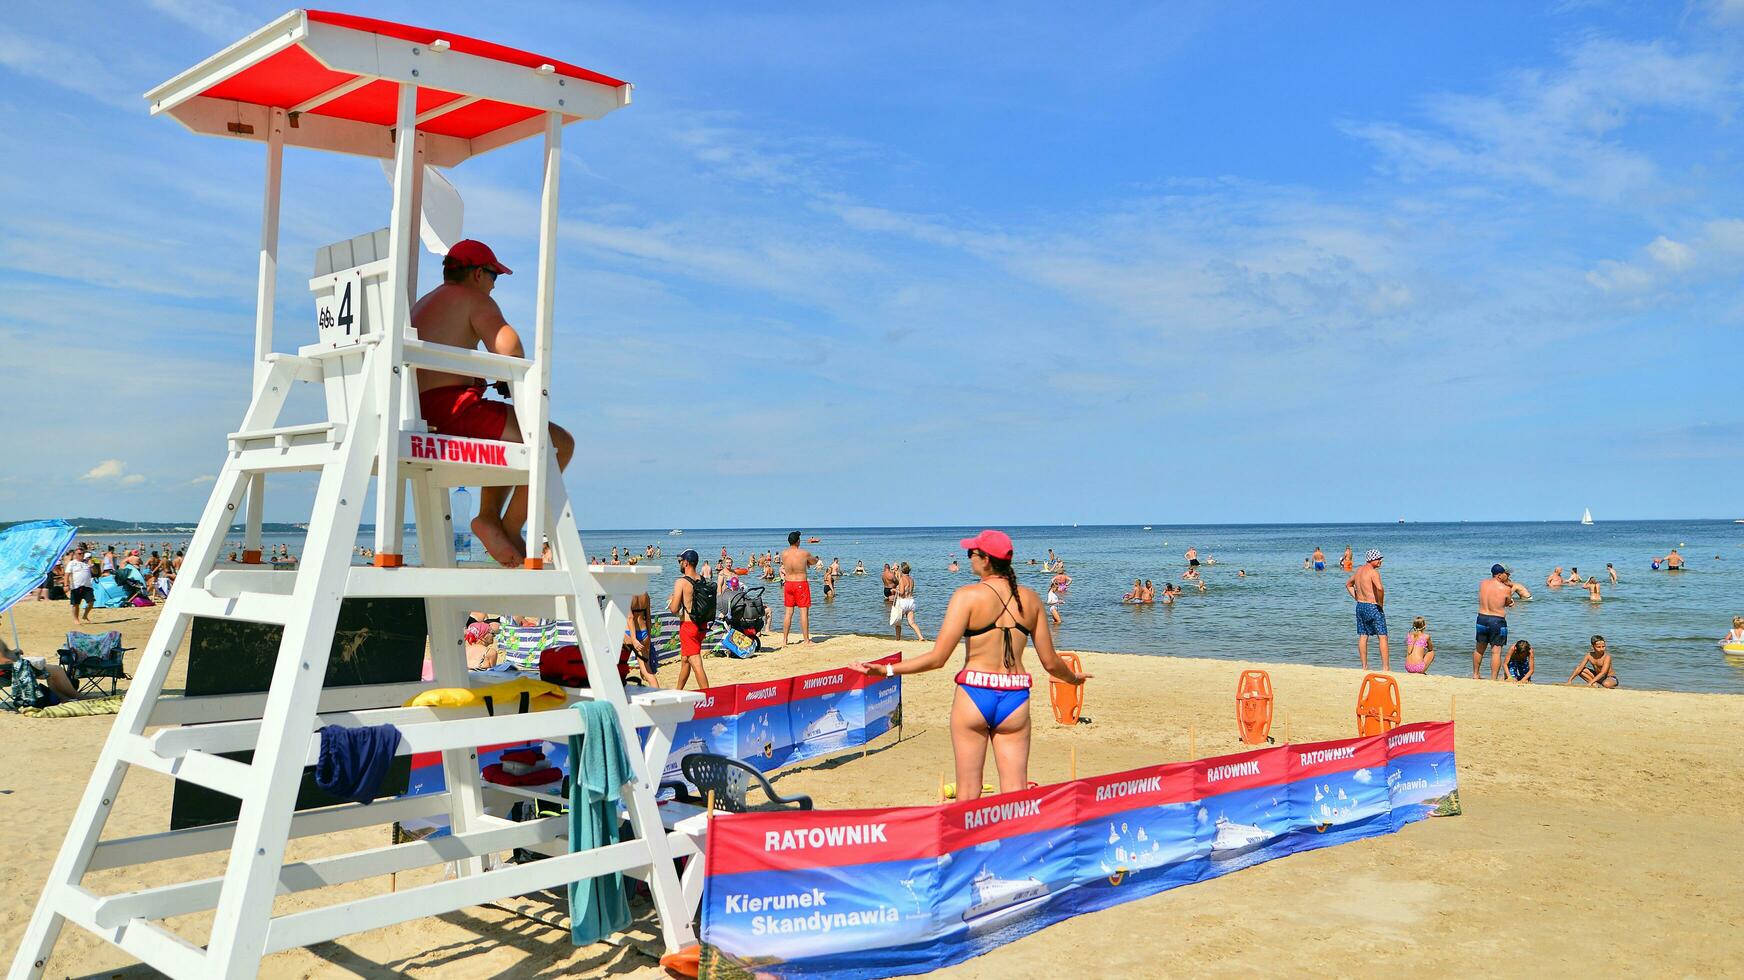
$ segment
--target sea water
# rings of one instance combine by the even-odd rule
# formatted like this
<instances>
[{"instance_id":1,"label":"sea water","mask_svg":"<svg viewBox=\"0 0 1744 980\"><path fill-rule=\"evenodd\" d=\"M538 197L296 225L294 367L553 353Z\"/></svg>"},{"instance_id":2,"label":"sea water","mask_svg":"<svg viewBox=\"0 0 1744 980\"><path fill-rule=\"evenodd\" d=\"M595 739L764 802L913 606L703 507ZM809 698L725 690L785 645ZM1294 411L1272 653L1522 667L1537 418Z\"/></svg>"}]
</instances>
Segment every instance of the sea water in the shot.
<instances>
[{"instance_id":1,"label":"sea water","mask_svg":"<svg viewBox=\"0 0 1744 980\"><path fill-rule=\"evenodd\" d=\"M1367 548L1381 549L1393 669L1402 672L1405 641L1413 616L1425 616L1437 648L1433 674L1469 676L1478 588L1494 562L1506 564L1534 596L1509 610L1509 640L1529 639L1536 654L1535 684L1566 681L1594 633L1606 636L1624 687L1744 694L1744 657L1726 657L1716 645L1735 615L1744 615L1744 524L1712 521L1391 524L1387 525L1261 525L1012 527L1020 582L1045 595L1048 575L1026 562L1056 551L1073 577L1056 643L1068 649L1357 666L1354 613L1337 560L1348 544L1359 561ZM937 629L951 591L972 581L958 541L980 528L802 528L822 542L806 546L826 561L839 557L844 571L835 599L825 602L820 574L813 574L812 631L819 635L891 632L878 576L884 562L910 561L917 588L917 620L930 639ZM688 529L681 535L645 529L583 532L590 556L609 556L613 545L639 555L649 543L664 550L652 587L656 608L663 608L681 549L692 548L712 563L725 545L736 560L785 546L786 529ZM1186 591L1173 606L1120 604L1134 577L1180 583ZM1555 565L1599 578L1604 600L1592 604L1584 588L1548 589L1544 578ZM1207 592L1180 578L1189 546L1198 549ZM1651 570L1650 561L1678 547L1690 570L1678 573ZM1319 545L1327 554L1327 571L1303 571L1302 562ZM763 593L781 629L781 585L775 581ZM301 555L302 536L267 536L266 544L286 543ZM910 637L891 646L914 653L923 647ZM1620 582L1612 587L1604 569L1613 562ZM1371 641L1371 668L1379 669L1378 646ZM851 576L856 560L865 563L867 576ZM366 531L357 543L368 548L374 536ZM418 560L408 533L408 562Z\"/></svg>"}]
</instances>

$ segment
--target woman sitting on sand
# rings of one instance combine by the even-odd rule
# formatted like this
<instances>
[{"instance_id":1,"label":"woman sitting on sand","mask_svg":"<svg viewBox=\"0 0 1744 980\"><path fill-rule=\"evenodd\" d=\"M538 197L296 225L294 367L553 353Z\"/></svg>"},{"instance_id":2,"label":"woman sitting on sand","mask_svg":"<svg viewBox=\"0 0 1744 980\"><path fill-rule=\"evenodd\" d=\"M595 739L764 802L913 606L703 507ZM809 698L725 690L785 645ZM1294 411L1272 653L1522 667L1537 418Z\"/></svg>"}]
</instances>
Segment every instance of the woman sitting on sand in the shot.
<instances>
[{"instance_id":1,"label":"woman sitting on sand","mask_svg":"<svg viewBox=\"0 0 1744 980\"><path fill-rule=\"evenodd\" d=\"M866 675L890 676L931 671L945 664L961 640L965 651L965 668L958 673L950 723L959 800L980 797L987 747L991 742L1002 794L1026 788L1030 737L1029 697L1032 678L1023 668L1022 655L1027 643L1033 643L1041 664L1053 677L1078 686L1092 675L1073 672L1055 652L1042 601L1032 590L1019 586L1011 568L1012 542L1003 532L988 530L962 542L978 582L958 588L951 597L932 651L889 665L849 664L850 668Z\"/></svg>"},{"instance_id":2,"label":"woman sitting on sand","mask_svg":"<svg viewBox=\"0 0 1744 980\"><path fill-rule=\"evenodd\" d=\"M1413 620L1412 627L1406 638L1406 670L1411 673L1426 673L1435 658L1435 653L1432 639L1426 628L1426 618L1419 616Z\"/></svg>"}]
</instances>

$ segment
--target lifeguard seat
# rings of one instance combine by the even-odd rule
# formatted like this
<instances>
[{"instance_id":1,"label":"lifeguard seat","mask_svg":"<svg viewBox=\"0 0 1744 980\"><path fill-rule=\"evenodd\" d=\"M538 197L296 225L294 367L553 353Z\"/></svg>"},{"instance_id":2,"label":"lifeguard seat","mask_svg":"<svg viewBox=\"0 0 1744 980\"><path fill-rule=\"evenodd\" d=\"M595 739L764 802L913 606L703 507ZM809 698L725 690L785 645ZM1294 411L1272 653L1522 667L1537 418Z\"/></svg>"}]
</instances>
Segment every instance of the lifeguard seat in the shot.
<instances>
[{"instance_id":1,"label":"lifeguard seat","mask_svg":"<svg viewBox=\"0 0 1744 980\"><path fill-rule=\"evenodd\" d=\"M1362 678L1356 712L1358 736L1368 736L1382 734L1395 728L1401 723L1401 698L1396 680L1388 674L1370 673Z\"/></svg>"},{"instance_id":2,"label":"lifeguard seat","mask_svg":"<svg viewBox=\"0 0 1744 980\"><path fill-rule=\"evenodd\" d=\"M590 566L548 434L562 129L572 122L598 119L630 102L628 83L562 61L450 33L332 12L294 9L146 94L152 109L199 133L265 144L265 192L259 251L251 403L234 433L174 586L163 607L12 961L11 978L43 976L62 926L69 921L173 978L253 978L271 953L619 871L647 881L668 953L692 943L701 872L681 887L673 861L702 852L707 821L684 831L653 796L676 726L694 713L698 692L625 688L614 669L630 603L659 568ZM426 687L471 687L460 623L478 608L574 623L592 686L571 696L609 704L632 763L622 798L634 833L609 847L573 849L562 817L510 822L484 808L539 796L539 789L480 783L478 746L574 737L584 732L582 713L406 705ZM424 172L532 138L542 138L537 274L527 358L425 343L411 333ZM284 146L392 161L390 225L319 249L313 269L316 341L283 354L272 347ZM397 755L440 753L446 787L442 792L298 810L304 769L320 756L322 727L390 724L401 732ZM360 654L337 644L342 604L362 598L421 602L434 680L328 686L328 668ZM268 636L270 687L264 692L163 697L173 665L196 620L240 622ZM522 568L484 568L456 563L447 486L527 485L529 555ZM432 433L420 417L415 372L426 368L509 383L523 440L515 444ZM105 840L104 829L135 769L238 800L236 820ZM304 554L294 571L258 567L267 478L292 472L317 473ZM439 815L449 820L448 836L286 861L288 841ZM456 867L455 878L274 912L278 897L444 864ZM86 879L90 872L216 854L223 874L140 888L137 874ZM281 425L288 394L300 382L323 386L326 420ZM351 564L373 489L374 566ZM219 560L231 526L245 522L243 567ZM402 560L407 511L415 520L419 563ZM522 849L546 859L499 867L493 858Z\"/></svg>"},{"instance_id":3,"label":"lifeguard seat","mask_svg":"<svg viewBox=\"0 0 1744 980\"><path fill-rule=\"evenodd\" d=\"M1056 722L1062 725L1075 725L1079 722L1084 702L1084 685L1074 685L1053 678L1049 684L1050 701ZM1075 654L1061 651L1058 655L1074 672L1081 672L1080 658Z\"/></svg>"},{"instance_id":4,"label":"lifeguard seat","mask_svg":"<svg viewBox=\"0 0 1744 980\"><path fill-rule=\"evenodd\" d=\"M1269 733L1273 715L1273 701L1272 686L1267 672L1263 670L1246 670L1239 676L1236 695L1236 717L1239 734L1244 744L1257 745L1270 741Z\"/></svg>"}]
</instances>

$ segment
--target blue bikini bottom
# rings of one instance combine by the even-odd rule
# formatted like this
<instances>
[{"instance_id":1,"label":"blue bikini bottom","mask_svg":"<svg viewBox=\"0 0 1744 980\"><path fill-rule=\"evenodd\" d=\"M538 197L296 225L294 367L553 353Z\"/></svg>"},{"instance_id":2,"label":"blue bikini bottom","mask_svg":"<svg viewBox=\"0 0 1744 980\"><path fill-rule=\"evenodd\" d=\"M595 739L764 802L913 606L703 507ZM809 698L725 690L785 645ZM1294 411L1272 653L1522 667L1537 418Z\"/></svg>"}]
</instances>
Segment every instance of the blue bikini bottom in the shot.
<instances>
[{"instance_id":1,"label":"blue bikini bottom","mask_svg":"<svg viewBox=\"0 0 1744 980\"><path fill-rule=\"evenodd\" d=\"M964 669L958 673L956 681L983 716L989 729L995 729L1029 699L1032 679L1029 674L1009 674Z\"/></svg>"}]
</instances>

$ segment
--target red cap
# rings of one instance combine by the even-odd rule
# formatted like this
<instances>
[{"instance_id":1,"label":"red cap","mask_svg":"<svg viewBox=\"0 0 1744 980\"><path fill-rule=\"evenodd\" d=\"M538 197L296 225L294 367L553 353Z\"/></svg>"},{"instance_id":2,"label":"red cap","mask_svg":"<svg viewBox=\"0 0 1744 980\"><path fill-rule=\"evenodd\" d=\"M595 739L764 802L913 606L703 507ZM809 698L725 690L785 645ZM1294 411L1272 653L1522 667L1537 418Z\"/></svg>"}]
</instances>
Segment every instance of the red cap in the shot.
<instances>
[{"instance_id":1,"label":"red cap","mask_svg":"<svg viewBox=\"0 0 1744 980\"><path fill-rule=\"evenodd\" d=\"M500 274L512 274L511 270L499 262L490 248L478 240L466 239L454 244L444 257L444 264L484 268Z\"/></svg>"},{"instance_id":2,"label":"red cap","mask_svg":"<svg viewBox=\"0 0 1744 980\"><path fill-rule=\"evenodd\" d=\"M961 547L971 550L979 550L991 557L1009 561L1014 553L1012 541L1004 532L988 529L971 538L963 539L960 543Z\"/></svg>"}]
</instances>

